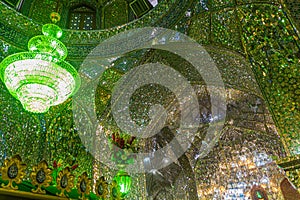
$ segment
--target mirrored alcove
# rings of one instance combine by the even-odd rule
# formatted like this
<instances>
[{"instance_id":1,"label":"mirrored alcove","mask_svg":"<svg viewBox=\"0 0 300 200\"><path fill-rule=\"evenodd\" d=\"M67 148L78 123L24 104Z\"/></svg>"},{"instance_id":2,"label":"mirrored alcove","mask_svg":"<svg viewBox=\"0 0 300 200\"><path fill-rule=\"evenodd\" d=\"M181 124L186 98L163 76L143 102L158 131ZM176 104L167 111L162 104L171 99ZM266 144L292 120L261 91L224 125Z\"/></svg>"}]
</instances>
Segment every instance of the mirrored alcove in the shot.
<instances>
[{"instance_id":1,"label":"mirrored alcove","mask_svg":"<svg viewBox=\"0 0 300 200\"><path fill-rule=\"evenodd\" d=\"M60 13L60 20L55 24L62 28L63 34L60 40L68 50L67 60L80 74L81 86L75 95L58 105L53 106L45 113L29 113L10 92L5 84L4 74L9 72L0 64L0 118L0 194L6 198L37 199L148 199L156 200L211 199L277 199L293 200L299 198L299 101L299 41L297 3L293 1L285 1L211 0L204 1L184 0L165 0L159 1L137 0L88 0L84 1L70 0L2 0L0 6L0 62L19 52L29 51L27 44L30 38L41 34L43 25L51 22L49 16L51 12ZM133 128L141 128L153 125L140 136ZM189 44L198 44L199 51L189 51ZM219 73L222 84L213 79L215 71ZM141 67L153 69L139 75ZM202 63L200 72L194 62ZM164 47L169 41L173 48ZM188 119L193 119L190 124L184 122ZM152 129L157 131L152 135ZM175 77L170 76L174 71ZM146 156L141 159L140 154Z\"/></svg>"}]
</instances>

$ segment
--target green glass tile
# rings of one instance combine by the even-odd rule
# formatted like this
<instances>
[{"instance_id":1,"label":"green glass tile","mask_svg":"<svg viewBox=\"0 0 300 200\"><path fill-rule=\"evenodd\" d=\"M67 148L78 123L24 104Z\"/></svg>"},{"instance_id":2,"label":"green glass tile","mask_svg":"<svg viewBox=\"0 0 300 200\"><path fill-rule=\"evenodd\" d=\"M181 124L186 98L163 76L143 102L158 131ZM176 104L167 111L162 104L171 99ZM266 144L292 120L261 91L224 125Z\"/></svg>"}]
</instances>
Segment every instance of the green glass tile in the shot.
<instances>
[{"instance_id":1,"label":"green glass tile","mask_svg":"<svg viewBox=\"0 0 300 200\"><path fill-rule=\"evenodd\" d=\"M212 16L212 34L211 32L212 42L213 42L217 44L223 45L238 51L243 51L241 44L241 40L239 32L239 22L237 19L236 15L236 11L232 10L228 11L223 12L225 11L214 13Z\"/></svg>"},{"instance_id":2,"label":"green glass tile","mask_svg":"<svg viewBox=\"0 0 300 200\"><path fill-rule=\"evenodd\" d=\"M192 22L189 27L189 31L188 32L191 37L201 44L205 44L209 43L210 35L210 17L209 13L201 13L203 14L199 14L195 15L192 19Z\"/></svg>"}]
</instances>

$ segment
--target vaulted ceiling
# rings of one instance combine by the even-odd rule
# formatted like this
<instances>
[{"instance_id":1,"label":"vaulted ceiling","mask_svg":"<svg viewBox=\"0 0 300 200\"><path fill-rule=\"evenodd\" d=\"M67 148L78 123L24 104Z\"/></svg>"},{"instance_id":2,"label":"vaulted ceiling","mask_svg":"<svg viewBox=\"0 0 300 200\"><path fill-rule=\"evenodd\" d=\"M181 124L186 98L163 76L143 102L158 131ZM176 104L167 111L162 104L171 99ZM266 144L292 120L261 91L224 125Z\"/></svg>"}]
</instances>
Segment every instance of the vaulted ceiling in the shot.
<instances>
[{"instance_id":1,"label":"vaulted ceiling","mask_svg":"<svg viewBox=\"0 0 300 200\"><path fill-rule=\"evenodd\" d=\"M114 58L101 78L97 87L95 97L96 106L95 111L98 119L108 135L110 131L121 131L117 126L111 113L111 98L114 86L131 69L146 63L162 63L179 71L191 82L199 100L201 117L205 123L200 127L190 149L175 162L157 173L149 173L145 175L133 175L135 187L130 197L149 195L157 199L196 199L202 195L213 198L214 194L210 191L213 186L217 188L228 184L228 180L238 181L237 177L229 173L225 178L218 178L224 169L233 170L225 163L239 163L242 159L239 155L242 151L249 160L262 159L264 163L271 162L263 156L280 158L300 153L299 139L300 127L300 87L299 66L300 60L299 31L299 18L296 6L297 2L291 0L283 4L280 0L255 2L251 0L203 0L199 1L187 0L162 0L156 7L137 13L132 6L133 1L117 0L58 1L54 0L25 0L19 11L15 10L14 5L1 3L0 39L1 39L0 60L13 53L27 50L27 42L32 36L40 34L42 24L49 22L49 12L58 11L61 15L61 21L57 24L64 28L63 41L69 50L68 61L78 69L91 51L103 41L124 31L148 26L169 28L187 35L203 45L216 64L222 76L226 89L227 111L226 116L221 116L225 121L224 129L217 135L220 140L205 157L201 156L201 145L207 131L211 105L207 98L207 91L203 86L203 81L187 62L175 55L164 51L151 49L134 50L124 55ZM112 178L113 173L109 168L93 158L91 154L82 143L73 119L72 99L44 114L34 114L24 111L20 103L12 97L1 82L0 106L1 110L0 133L2 144L0 148L0 157L6 157L19 152L31 167L38 160L46 159L50 163L54 160L64 160L65 164L80 163L79 169L75 172L78 177L84 170L94 176L100 173ZM171 94L156 86L150 86L139 89L132 103L132 115L138 123L147 125L149 106L160 103L167 107L171 117L168 122L168 127L152 138L139 140L139 147L149 152L159 150L173 138L180 113L176 113L178 103ZM70 10L81 6L94 10L96 18L94 30L70 30ZM282 176L275 166L271 165L266 168L273 172L271 179ZM249 175L259 183L262 176L267 176L267 172L259 174ZM249 184L253 180L246 176L244 183ZM243 172L242 168L236 167L237 171ZM279 197L279 193L274 192L275 196ZM145 182L145 188L140 184Z\"/></svg>"}]
</instances>

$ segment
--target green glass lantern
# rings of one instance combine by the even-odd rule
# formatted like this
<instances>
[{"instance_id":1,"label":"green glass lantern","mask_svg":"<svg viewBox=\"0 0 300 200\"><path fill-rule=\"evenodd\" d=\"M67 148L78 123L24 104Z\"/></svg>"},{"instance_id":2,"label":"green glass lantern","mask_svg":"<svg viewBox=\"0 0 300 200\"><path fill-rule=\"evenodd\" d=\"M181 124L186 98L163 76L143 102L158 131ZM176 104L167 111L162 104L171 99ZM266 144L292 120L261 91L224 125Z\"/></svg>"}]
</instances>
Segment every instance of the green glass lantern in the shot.
<instances>
[{"instance_id":1,"label":"green glass lantern","mask_svg":"<svg viewBox=\"0 0 300 200\"><path fill-rule=\"evenodd\" d=\"M132 180L131 176L126 172L123 170L119 170L118 172L113 179L117 183L120 194L121 192L121 197L123 198L130 192Z\"/></svg>"},{"instance_id":2,"label":"green glass lantern","mask_svg":"<svg viewBox=\"0 0 300 200\"><path fill-rule=\"evenodd\" d=\"M42 28L43 35L39 35L34 37L29 40L28 45L29 52L23 52L14 54L7 57L0 63L0 77L6 86L12 96L13 96L20 101L25 110L36 113L44 113L52 106L60 104L64 102L78 90L80 85L80 79L75 68L64 60L67 56L67 47L58 39L62 36L62 32L61 28L54 24L45 24Z\"/></svg>"}]
</instances>

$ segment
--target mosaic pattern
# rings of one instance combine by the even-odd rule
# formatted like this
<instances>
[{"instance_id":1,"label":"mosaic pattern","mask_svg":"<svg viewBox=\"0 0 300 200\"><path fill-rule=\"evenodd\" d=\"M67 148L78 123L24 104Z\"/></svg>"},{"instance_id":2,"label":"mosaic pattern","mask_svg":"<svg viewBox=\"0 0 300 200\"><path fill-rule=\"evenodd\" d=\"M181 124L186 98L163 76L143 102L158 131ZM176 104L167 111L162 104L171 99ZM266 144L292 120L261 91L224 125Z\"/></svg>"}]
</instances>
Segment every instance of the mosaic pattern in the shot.
<instances>
[{"instance_id":1,"label":"mosaic pattern","mask_svg":"<svg viewBox=\"0 0 300 200\"><path fill-rule=\"evenodd\" d=\"M270 110L282 135L288 144L291 154L298 154L299 143L298 138L300 124L299 101L299 57L299 37L289 17L280 4L267 4L269 3L258 4L246 2L237 2L237 8L232 8L233 3L229 1L223 1L229 7L226 9L214 6L208 2L202 1L196 8L189 31L189 35L204 44L208 43L225 46L236 51L240 52L245 55L250 62L256 78L267 101ZM188 20L184 23L191 23Z\"/></svg>"},{"instance_id":2,"label":"mosaic pattern","mask_svg":"<svg viewBox=\"0 0 300 200\"><path fill-rule=\"evenodd\" d=\"M108 4L104 7L102 11L103 13L102 21L104 21L104 28L112 28L115 26L119 26L128 23L128 3L124 0L114 0L116 1L112 4Z\"/></svg>"},{"instance_id":3,"label":"mosaic pattern","mask_svg":"<svg viewBox=\"0 0 300 200\"><path fill-rule=\"evenodd\" d=\"M284 2L287 9L286 11L293 17L295 24L297 27L299 31L300 23L300 2L296 0L287 0Z\"/></svg>"},{"instance_id":4,"label":"mosaic pattern","mask_svg":"<svg viewBox=\"0 0 300 200\"><path fill-rule=\"evenodd\" d=\"M213 57L224 77L225 84L228 89L228 108L227 125L224 131L224 136L219 144L227 145L228 152L239 152L242 144L246 141L252 141L256 144L262 145L258 149L258 154L262 153L268 161L273 163L273 167L270 170L284 178L283 172L278 169L272 160L270 160L270 156L277 157L285 157L285 151L277 135L274 124L263 100L262 95L259 90L250 67L246 60L238 54L232 53L225 49L221 50L208 46L206 48ZM181 163L153 174L147 174L147 189L148 193L157 198L167 197L177 199L182 195L167 185L183 183L175 178L178 174L177 171L181 171L187 177L200 167L213 170L216 167L207 167L209 163L213 160L217 163L221 160L227 159L227 156L220 157L216 155L207 157L205 165L203 160L195 161L197 157L197 148L201 144L195 143L191 150L190 155L188 159L180 158ZM125 72L129 70L126 66L138 65L145 62L161 62L169 66L172 66L186 75L190 80L198 84L202 82L201 79L190 71L189 64L171 55L165 54L164 52L148 50L140 63L132 63L121 68ZM113 86L121 76L122 72L118 70L118 66L107 70L99 86L97 96L101 97L98 104L98 116L105 119L109 126L115 125L111 118L105 118L109 112L109 106L105 112L105 104L109 105L109 100ZM147 97L153 95L169 104L177 104L173 100L172 96L168 96L166 92L158 88L154 89L149 86L138 91L142 94L146 93L144 101L138 101L134 107L140 108L141 111L134 110L133 116L137 119L146 119L147 105L153 103L153 99ZM214 171L204 172L200 170L197 174L199 176L197 185L205 185L199 180L214 180L213 176L221 176ZM145 144L147 149L162 148L166 141L165 136L163 138L157 137L153 139L160 145L154 146L153 142L145 141L140 140L140 144ZM193 187L196 183L184 182L188 186L184 195L190 199L196 198L197 194L193 194ZM176 107L175 110L170 109L170 112L175 111L175 115L171 119L170 124L176 127ZM217 154L222 151L222 145L213 151ZM209 107L201 97L201 105L205 107ZM126 59L122 57L122 61L117 61L114 63L127 63ZM199 142L203 136L204 132L199 132ZM201 94L201 87L194 87L200 91L196 93ZM176 68L176 63L181 63L180 68ZM207 179L207 174L212 174L211 178ZM241 79L235 79L238 73ZM267 146L264 141L271 141ZM192 166L188 162L195 162ZM131 53L130 58L135 58ZM137 97L143 97L137 93ZM234 137L236 141L231 143ZM260 178L263 174L257 174ZM142 121L139 123L146 123L146 121ZM223 182L218 184L222 186ZM225 177L223 181L227 181ZM252 187L248 184L248 188ZM175 186L180 188L180 185Z\"/></svg>"},{"instance_id":5,"label":"mosaic pattern","mask_svg":"<svg viewBox=\"0 0 300 200\"><path fill-rule=\"evenodd\" d=\"M57 24L64 28L78 29L75 24L77 23L76 16L71 12L74 8L78 9L78 6L87 6L93 9L98 18L96 21L92 22L94 26L93 27L89 26L81 27L80 30L103 29L107 29L126 24L136 19L137 17L128 13L133 13L129 5L133 1L119 0L88 0L82 1L76 0L60 1L56 0L38 1L34 0L31 7L26 10L21 9L21 13L35 20L36 22L44 24L49 22L49 16L50 12L56 11L62 16L62 20ZM148 3L145 11L142 8L142 14L138 15L138 19L151 10L150 3ZM138 0L138 9L140 9L143 4L143 0ZM70 19L73 19L73 23L69 24ZM46 6L49 9L39 9ZM29 9L29 14L27 14L28 12ZM88 21L88 19L84 19Z\"/></svg>"},{"instance_id":6,"label":"mosaic pattern","mask_svg":"<svg viewBox=\"0 0 300 200\"><path fill-rule=\"evenodd\" d=\"M0 84L1 91L0 100L1 103L0 106L1 111L0 130L1 137L0 154L1 157L0 162L2 164L4 158L14 155L18 153L23 157L23 161L30 167L34 165L32 157L36 157L36 159L42 159L44 152L44 136L40 125L41 123L38 115L33 115L23 110L22 105L13 98L6 89L2 82Z\"/></svg>"},{"instance_id":7,"label":"mosaic pattern","mask_svg":"<svg viewBox=\"0 0 300 200\"><path fill-rule=\"evenodd\" d=\"M61 12L62 6L62 4L59 5L57 0L50 0L44 1L34 0L32 4L32 6L30 10L29 17L34 20L42 24L51 23L50 16L49 18L50 13L54 11ZM39 9L42 8L45 7L48 9Z\"/></svg>"},{"instance_id":8,"label":"mosaic pattern","mask_svg":"<svg viewBox=\"0 0 300 200\"><path fill-rule=\"evenodd\" d=\"M219 144L207 157L200 159L198 149L207 127L206 123L200 128L196 139L189 151L166 169L132 177L133 185L129 199L148 198L165 199L218 199L227 197L233 199L238 196L249 200L252 186L256 183L264 187L268 194L269 199L282 199L279 184L285 174L275 165L274 160L300 152L299 137L300 129L299 94L299 37L292 20L282 5L277 1L264 0L257 3L251 0L213 0L187 1L164 1L139 20L110 30L90 31L81 31L67 30L62 41L67 45L69 53L68 60L78 68L81 61L95 45L109 37L128 29L154 25L172 28L187 34L205 46L217 65L225 82L228 101L226 123ZM34 165L31 158L46 159L49 164L54 160L63 160L62 167L79 163L79 167L73 172L77 178L85 171L93 175L94 180L103 175L111 180L114 173L104 165L95 161L82 145L73 123L71 100L52 109L45 115L30 114L22 110L21 105L10 96L1 83L0 99L1 117L0 140L2 144L0 150L1 162L8 156L23 152L22 157L29 167ZM115 126L112 118L103 118L110 112L110 99L114 84L128 71L137 65L151 61L167 64L184 73L193 83L201 100L203 119L209 119L209 105L205 99L205 91L202 87L203 81L194 74L188 63L158 51L144 50L131 53L115 61L113 67L106 71L97 90L97 114L99 119L105 119L108 126ZM0 15L5 20L0 22L0 54L1 58L26 48L27 39L40 32L41 26L0 3ZM177 124L176 102L171 95L159 88L142 88L139 92L155 94L153 99L145 98L145 102L151 103L159 97L166 104L172 104L174 113L168 123ZM157 136L149 140L140 140L140 147L150 151L161 148L168 142L170 131L161 136ZM147 105L137 102L133 102L134 107L140 107L140 110L133 110L132 114L139 123L147 123ZM288 172L295 184L299 182L299 171ZM164 92L165 96L159 95Z\"/></svg>"},{"instance_id":9,"label":"mosaic pattern","mask_svg":"<svg viewBox=\"0 0 300 200\"><path fill-rule=\"evenodd\" d=\"M254 9L257 14L252 20L249 16L244 7L241 11L241 20L244 20L243 29L244 37L249 58L252 64L255 73L260 83L262 91L263 91L268 101L270 107L282 136L284 136L290 148L292 154L298 154L299 148L299 143L300 117L299 108L300 104L299 93L300 84L299 69L299 56L297 56L299 49L298 42L299 38L295 33L292 25L288 21L280 7L267 6L259 6L259 8L264 10L259 11L257 6L254 5L249 8ZM262 28L263 25L268 27L265 32L259 32L258 30ZM252 23L259 20L258 19L264 20L264 22L260 24ZM266 33L269 37L265 37ZM254 36L253 32L257 33ZM262 55L266 56L263 59Z\"/></svg>"},{"instance_id":10,"label":"mosaic pattern","mask_svg":"<svg viewBox=\"0 0 300 200\"><path fill-rule=\"evenodd\" d=\"M88 32L86 31L64 30L62 41L67 46L69 54L68 59L71 60L83 60L93 47L97 45L102 41L116 34L129 29L150 26L155 26L170 27L176 23L181 16L180 14L182 10L187 8L190 4L190 1L178 1L178 2L166 0L160 4L140 19L130 23L107 30L93 31ZM6 6L1 1L0 6L1 9L0 16L3 15L4 21L0 23L1 38L7 42L24 50L27 48L26 44L31 37L38 35L41 31L42 25L36 22L31 20L12 9ZM61 20L63 22L63 15Z\"/></svg>"}]
</instances>

